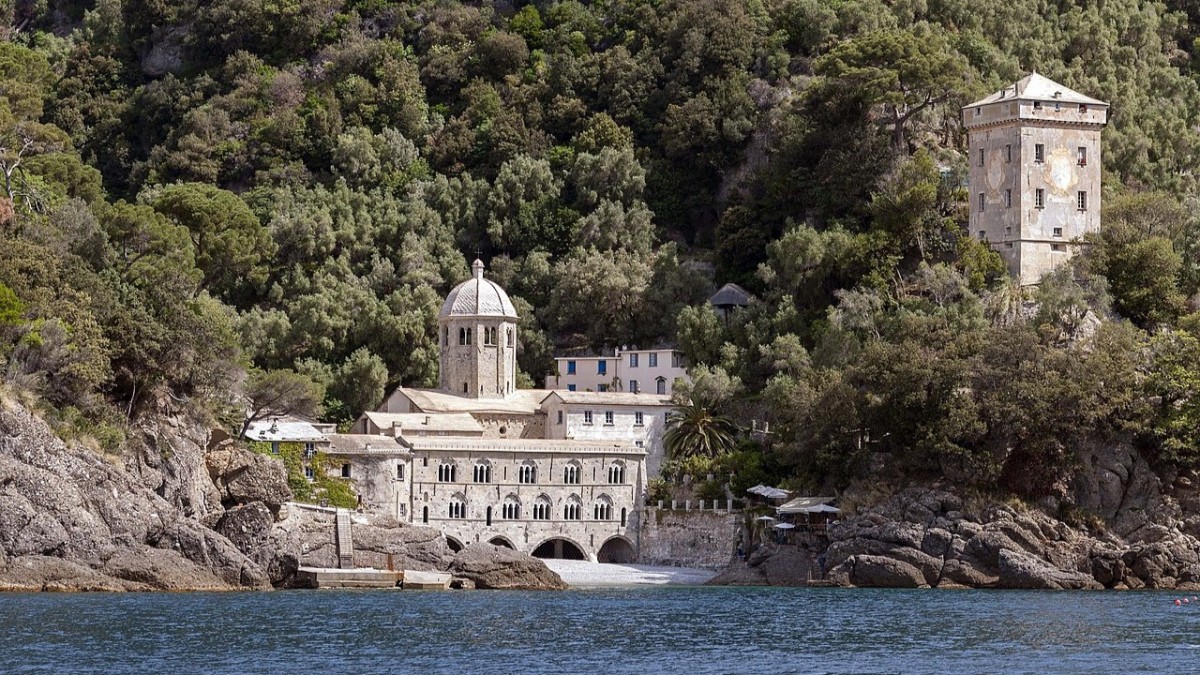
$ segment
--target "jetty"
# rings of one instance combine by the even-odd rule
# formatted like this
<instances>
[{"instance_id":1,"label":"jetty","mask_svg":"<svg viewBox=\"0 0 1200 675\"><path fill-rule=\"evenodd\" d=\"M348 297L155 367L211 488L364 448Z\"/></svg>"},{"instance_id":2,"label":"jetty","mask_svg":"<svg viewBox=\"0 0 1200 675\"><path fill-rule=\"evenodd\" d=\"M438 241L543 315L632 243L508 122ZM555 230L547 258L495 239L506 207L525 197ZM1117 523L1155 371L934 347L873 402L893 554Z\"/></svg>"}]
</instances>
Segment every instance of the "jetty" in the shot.
<instances>
[{"instance_id":1,"label":"jetty","mask_svg":"<svg viewBox=\"0 0 1200 675\"><path fill-rule=\"evenodd\" d=\"M442 572L406 570L398 571L369 568L336 568L300 567L296 573L297 585L303 588L322 589L380 589L395 588L425 590L446 590L451 587L452 575Z\"/></svg>"}]
</instances>

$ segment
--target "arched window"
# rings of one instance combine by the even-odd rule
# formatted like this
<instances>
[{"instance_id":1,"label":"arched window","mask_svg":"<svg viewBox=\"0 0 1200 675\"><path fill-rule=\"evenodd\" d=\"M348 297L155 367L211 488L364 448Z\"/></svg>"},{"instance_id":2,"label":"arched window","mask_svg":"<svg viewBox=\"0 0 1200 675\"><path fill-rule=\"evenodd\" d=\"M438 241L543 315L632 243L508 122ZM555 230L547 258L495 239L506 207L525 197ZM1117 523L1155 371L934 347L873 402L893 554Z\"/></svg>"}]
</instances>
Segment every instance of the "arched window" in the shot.
<instances>
[{"instance_id":1,"label":"arched window","mask_svg":"<svg viewBox=\"0 0 1200 675\"><path fill-rule=\"evenodd\" d=\"M608 484L625 484L625 467L623 462L617 461L608 467Z\"/></svg>"},{"instance_id":2,"label":"arched window","mask_svg":"<svg viewBox=\"0 0 1200 675\"><path fill-rule=\"evenodd\" d=\"M574 495L568 498L563 511L565 520L581 520L581 501L578 496Z\"/></svg>"},{"instance_id":3,"label":"arched window","mask_svg":"<svg viewBox=\"0 0 1200 675\"><path fill-rule=\"evenodd\" d=\"M492 523L492 516L493 510L491 506L486 507L486 525L491 527Z\"/></svg>"},{"instance_id":4,"label":"arched window","mask_svg":"<svg viewBox=\"0 0 1200 675\"><path fill-rule=\"evenodd\" d=\"M429 507L424 505L422 515L422 523L429 523Z\"/></svg>"},{"instance_id":5,"label":"arched window","mask_svg":"<svg viewBox=\"0 0 1200 675\"><path fill-rule=\"evenodd\" d=\"M465 498L460 494L455 494L450 499L448 507L448 517L454 519L462 519L466 517L466 505Z\"/></svg>"},{"instance_id":6,"label":"arched window","mask_svg":"<svg viewBox=\"0 0 1200 675\"><path fill-rule=\"evenodd\" d=\"M527 460L518 467L518 483L525 484L537 484L537 468L535 463L531 460Z\"/></svg>"},{"instance_id":7,"label":"arched window","mask_svg":"<svg viewBox=\"0 0 1200 675\"><path fill-rule=\"evenodd\" d=\"M613 507L611 499L605 495L601 495L594 504L593 511L594 520L601 521L605 521L612 520L612 513Z\"/></svg>"},{"instance_id":8,"label":"arched window","mask_svg":"<svg viewBox=\"0 0 1200 675\"><path fill-rule=\"evenodd\" d=\"M514 495L510 495L506 497L502 507L501 515L504 520L516 520L520 519L520 503L518 498Z\"/></svg>"},{"instance_id":9,"label":"arched window","mask_svg":"<svg viewBox=\"0 0 1200 675\"><path fill-rule=\"evenodd\" d=\"M444 462L438 466L438 482L456 482L456 465L448 462Z\"/></svg>"},{"instance_id":10,"label":"arched window","mask_svg":"<svg viewBox=\"0 0 1200 675\"><path fill-rule=\"evenodd\" d=\"M660 376L656 380L656 393L659 395L666 395L666 379ZM468 336L468 342L469 340L469 334Z\"/></svg>"},{"instance_id":11,"label":"arched window","mask_svg":"<svg viewBox=\"0 0 1200 675\"><path fill-rule=\"evenodd\" d=\"M449 337L449 330L448 326L443 326L442 337L442 342L443 346L448 346L449 342L448 343Z\"/></svg>"},{"instance_id":12,"label":"arched window","mask_svg":"<svg viewBox=\"0 0 1200 675\"><path fill-rule=\"evenodd\" d=\"M563 480L564 484L579 484L580 482L581 468L578 462L570 461L564 468L564 476Z\"/></svg>"},{"instance_id":13,"label":"arched window","mask_svg":"<svg viewBox=\"0 0 1200 675\"><path fill-rule=\"evenodd\" d=\"M549 520L550 518L551 503L548 497L541 495L536 500L533 507L533 520Z\"/></svg>"},{"instance_id":14,"label":"arched window","mask_svg":"<svg viewBox=\"0 0 1200 675\"><path fill-rule=\"evenodd\" d=\"M496 343L496 329L491 327L484 327L484 346L494 346Z\"/></svg>"},{"instance_id":15,"label":"arched window","mask_svg":"<svg viewBox=\"0 0 1200 675\"><path fill-rule=\"evenodd\" d=\"M467 329L460 327L459 332L459 346L468 344L467 339Z\"/></svg>"},{"instance_id":16,"label":"arched window","mask_svg":"<svg viewBox=\"0 0 1200 675\"><path fill-rule=\"evenodd\" d=\"M620 514L620 526L625 527L626 525L627 511L625 507L622 507Z\"/></svg>"},{"instance_id":17,"label":"arched window","mask_svg":"<svg viewBox=\"0 0 1200 675\"><path fill-rule=\"evenodd\" d=\"M507 329L507 339L506 346L511 348L515 346L514 331L511 327Z\"/></svg>"},{"instance_id":18,"label":"arched window","mask_svg":"<svg viewBox=\"0 0 1200 675\"><path fill-rule=\"evenodd\" d=\"M491 483L491 464L485 460L481 460L473 466L473 482L478 483Z\"/></svg>"},{"instance_id":19,"label":"arched window","mask_svg":"<svg viewBox=\"0 0 1200 675\"><path fill-rule=\"evenodd\" d=\"M466 345L472 345L472 329L467 327L466 332Z\"/></svg>"}]
</instances>

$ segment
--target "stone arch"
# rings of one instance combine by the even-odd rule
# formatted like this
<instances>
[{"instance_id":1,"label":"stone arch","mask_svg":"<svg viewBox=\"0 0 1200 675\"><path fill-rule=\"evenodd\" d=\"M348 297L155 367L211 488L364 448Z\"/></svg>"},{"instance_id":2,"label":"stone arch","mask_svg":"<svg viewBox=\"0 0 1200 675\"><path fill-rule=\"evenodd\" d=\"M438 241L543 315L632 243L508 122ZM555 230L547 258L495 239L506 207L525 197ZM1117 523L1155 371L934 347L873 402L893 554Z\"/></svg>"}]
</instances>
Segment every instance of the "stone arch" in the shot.
<instances>
[{"instance_id":1,"label":"stone arch","mask_svg":"<svg viewBox=\"0 0 1200 675\"><path fill-rule=\"evenodd\" d=\"M602 494L594 500L592 512L593 520L600 521L608 521L613 519L613 503L611 498L607 494Z\"/></svg>"},{"instance_id":2,"label":"stone arch","mask_svg":"<svg viewBox=\"0 0 1200 675\"><path fill-rule=\"evenodd\" d=\"M571 494L565 501L562 512L562 518L565 520L582 520L582 501L578 494Z\"/></svg>"},{"instance_id":3,"label":"stone arch","mask_svg":"<svg viewBox=\"0 0 1200 675\"><path fill-rule=\"evenodd\" d=\"M576 485L580 484L582 476L582 465L578 460L572 459L563 466L563 483Z\"/></svg>"},{"instance_id":4,"label":"stone arch","mask_svg":"<svg viewBox=\"0 0 1200 675\"><path fill-rule=\"evenodd\" d=\"M533 506L533 512L532 516L534 520L551 520L552 500L545 494L541 494L535 500Z\"/></svg>"},{"instance_id":5,"label":"stone arch","mask_svg":"<svg viewBox=\"0 0 1200 675\"><path fill-rule=\"evenodd\" d=\"M495 546L508 548L515 550L516 548L512 542L505 537L497 535L488 540L488 543Z\"/></svg>"},{"instance_id":6,"label":"stone arch","mask_svg":"<svg viewBox=\"0 0 1200 675\"><path fill-rule=\"evenodd\" d=\"M456 553L462 550L465 546L459 540L454 537L448 535L444 535L448 547L450 551Z\"/></svg>"},{"instance_id":7,"label":"stone arch","mask_svg":"<svg viewBox=\"0 0 1200 675\"><path fill-rule=\"evenodd\" d=\"M633 545L627 538L620 536L615 536L605 541L597 553L597 560L601 563L631 563L636 561L637 556L636 551Z\"/></svg>"},{"instance_id":8,"label":"stone arch","mask_svg":"<svg viewBox=\"0 0 1200 675\"><path fill-rule=\"evenodd\" d=\"M589 559L584 548L569 538L561 537L554 537L543 542L533 549L532 555L539 558L550 559L586 560Z\"/></svg>"}]
</instances>

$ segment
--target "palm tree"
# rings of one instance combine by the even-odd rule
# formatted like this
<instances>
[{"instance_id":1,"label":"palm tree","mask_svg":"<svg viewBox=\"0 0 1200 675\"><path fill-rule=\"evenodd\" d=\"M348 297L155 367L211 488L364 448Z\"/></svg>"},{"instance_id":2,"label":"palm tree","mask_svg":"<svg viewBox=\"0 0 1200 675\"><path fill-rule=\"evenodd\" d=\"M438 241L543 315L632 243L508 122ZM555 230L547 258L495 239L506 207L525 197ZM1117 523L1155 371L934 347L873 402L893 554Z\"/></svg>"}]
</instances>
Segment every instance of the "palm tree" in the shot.
<instances>
[{"instance_id":1,"label":"palm tree","mask_svg":"<svg viewBox=\"0 0 1200 675\"><path fill-rule=\"evenodd\" d=\"M667 421L667 429L663 437L668 456L672 459L680 459L693 456L717 457L731 452L735 444L734 434L737 428L730 419L714 412L713 405L693 396L688 404L669 414Z\"/></svg>"}]
</instances>

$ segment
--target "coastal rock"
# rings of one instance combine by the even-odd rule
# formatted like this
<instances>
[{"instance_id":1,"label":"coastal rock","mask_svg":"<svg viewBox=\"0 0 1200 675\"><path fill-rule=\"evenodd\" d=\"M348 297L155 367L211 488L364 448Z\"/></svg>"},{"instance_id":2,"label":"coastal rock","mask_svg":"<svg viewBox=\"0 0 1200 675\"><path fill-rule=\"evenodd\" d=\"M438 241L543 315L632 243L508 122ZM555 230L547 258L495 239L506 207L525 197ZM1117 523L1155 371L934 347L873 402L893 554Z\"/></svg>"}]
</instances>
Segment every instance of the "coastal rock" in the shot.
<instances>
[{"instance_id":1,"label":"coastal rock","mask_svg":"<svg viewBox=\"0 0 1200 675\"><path fill-rule=\"evenodd\" d=\"M568 588L559 575L552 571L539 559L505 548L483 543L476 543L467 546L456 554L447 569L455 577L471 580L478 589L535 590L562 590Z\"/></svg>"},{"instance_id":2,"label":"coastal rock","mask_svg":"<svg viewBox=\"0 0 1200 675\"><path fill-rule=\"evenodd\" d=\"M850 585L861 587L907 588L916 588L928 585L922 572L911 564L888 557L871 555L855 555L830 572L830 578L837 580L843 579Z\"/></svg>"},{"instance_id":3,"label":"coastal rock","mask_svg":"<svg viewBox=\"0 0 1200 675\"><path fill-rule=\"evenodd\" d=\"M269 549L271 531L275 518L266 505L261 502L253 502L247 505L234 507L223 514L215 526L215 531L224 536L242 552L256 562L262 568L266 569L273 558Z\"/></svg>"},{"instance_id":4,"label":"coastal rock","mask_svg":"<svg viewBox=\"0 0 1200 675\"><path fill-rule=\"evenodd\" d=\"M206 460L209 476L219 492L222 502L227 508L256 501L264 503L273 513L278 513L280 507L292 497L287 481L286 469L279 459L246 450L229 447L208 453Z\"/></svg>"},{"instance_id":5,"label":"coastal rock","mask_svg":"<svg viewBox=\"0 0 1200 675\"><path fill-rule=\"evenodd\" d=\"M203 526L196 518L186 516L149 486L154 483L90 449L62 442L44 422L17 403L0 404L0 550L8 560L2 580L5 587L63 590L113 590L265 588L267 575L224 537ZM146 562L139 565L133 560L140 557Z\"/></svg>"},{"instance_id":6,"label":"coastal rock","mask_svg":"<svg viewBox=\"0 0 1200 675\"><path fill-rule=\"evenodd\" d=\"M999 585L1004 588L1023 589L1049 589L1053 590L1066 589L1074 590L1104 588L1090 574L1054 568L1043 562L1030 556L1006 549L999 553Z\"/></svg>"},{"instance_id":7,"label":"coastal rock","mask_svg":"<svg viewBox=\"0 0 1200 675\"><path fill-rule=\"evenodd\" d=\"M205 463L205 454L210 432L206 425L164 410L137 423L122 454L126 471L135 476L142 484L155 492L186 517L197 519L207 525L215 523L224 510L219 493L209 476Z\"/></svg>"}]
</instances>

